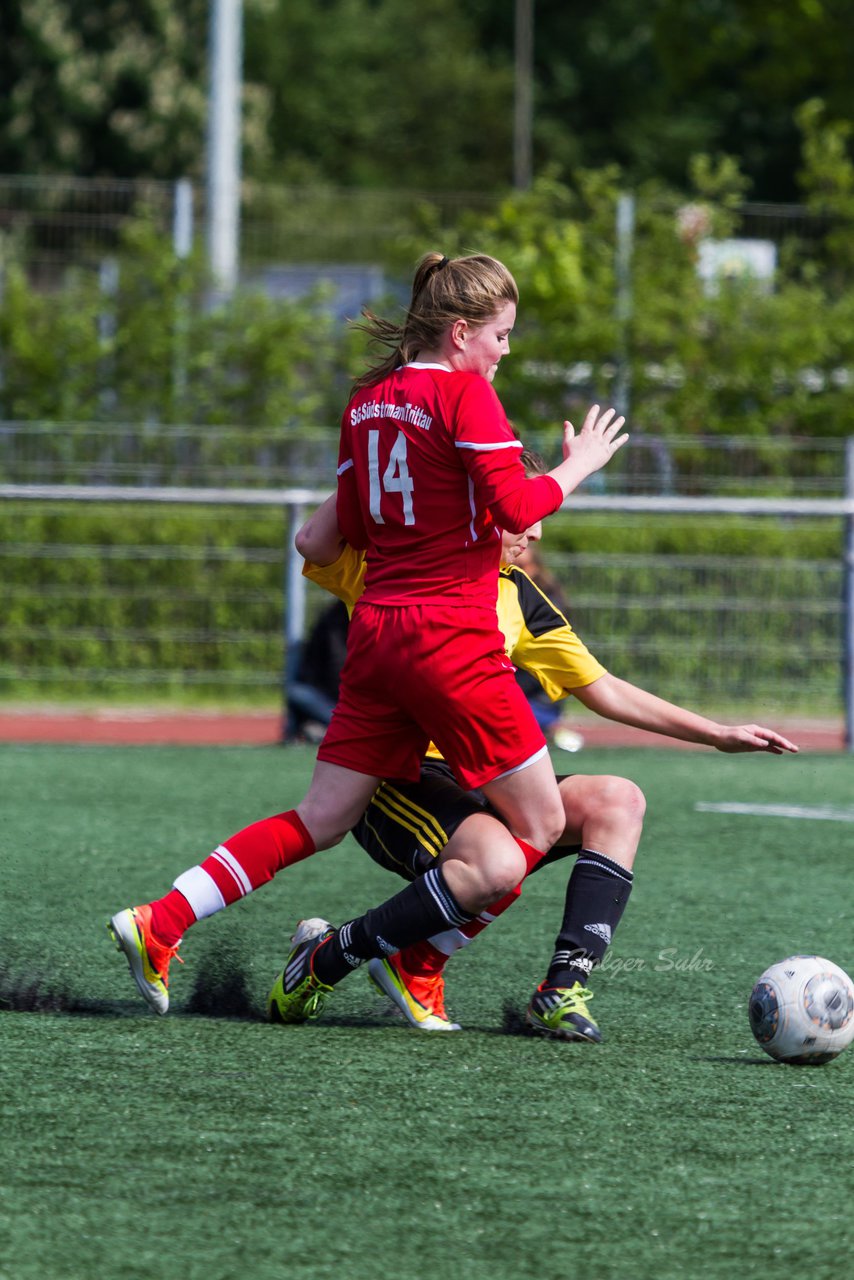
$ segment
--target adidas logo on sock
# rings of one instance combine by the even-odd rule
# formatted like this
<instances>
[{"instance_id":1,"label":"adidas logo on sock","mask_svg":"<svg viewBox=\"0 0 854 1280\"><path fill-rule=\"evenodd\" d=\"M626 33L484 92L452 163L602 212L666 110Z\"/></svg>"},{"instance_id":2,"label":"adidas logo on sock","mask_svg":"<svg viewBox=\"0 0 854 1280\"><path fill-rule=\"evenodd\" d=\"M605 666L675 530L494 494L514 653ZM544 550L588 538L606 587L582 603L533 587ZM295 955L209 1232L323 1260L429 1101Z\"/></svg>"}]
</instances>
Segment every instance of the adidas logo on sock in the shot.
<instances>
[{"instance_id":1,"label":"adidas logo on sock","mask_svg":"<svg viewBox=\"0 0 854 1280\"><path fill-rule=\"evenodd\" d=\"M612 938L612 934L610 926L606 923L600 923L596 924L588 924L584 926L585 931L591 932L604 940L606 944L610 945Z\"/></svg>"}]
</instances>

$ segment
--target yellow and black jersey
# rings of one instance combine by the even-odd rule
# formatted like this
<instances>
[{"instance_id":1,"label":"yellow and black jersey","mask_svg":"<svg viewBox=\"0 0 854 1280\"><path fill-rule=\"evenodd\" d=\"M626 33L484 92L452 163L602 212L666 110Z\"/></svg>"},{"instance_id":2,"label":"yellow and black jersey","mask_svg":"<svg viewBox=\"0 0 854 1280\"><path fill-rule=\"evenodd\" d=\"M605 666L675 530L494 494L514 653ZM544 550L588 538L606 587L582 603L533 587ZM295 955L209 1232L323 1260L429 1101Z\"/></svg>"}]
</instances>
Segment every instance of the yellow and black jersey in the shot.
<instances>
[{"instance_id":1,"label":"yellow and black jersey","mask_svg":"<svg viewBox=\"0 0 854 1280\"><path fill-rule=\"evenodd\" d=\"M607 672L590 652L573 630L565 615L521 568L506 565L500 569L497 606L499 627L505 638L505 651L514 664L534 676L552 701L560 701L575 689L591 684Z\"/></svg>"},{"instance_id":2,"label":"yellow and black jersey","mask_svg":"<svg viewBox=\"0 0 854 1280\"><path fill-rule=\"evenodd\" d=\"M505 638L505 651L512 662L535 677L551 700L559 701L577 689L592 683L607 672L573 631L566 617L522 569L511 565L500 569L497 602L498 625ZM303 569L305 576L343 600L351 612L364 587L364 555L347 546L337 560L330 566L319 566L306 562Z\"/></svg>"}]
</instances>

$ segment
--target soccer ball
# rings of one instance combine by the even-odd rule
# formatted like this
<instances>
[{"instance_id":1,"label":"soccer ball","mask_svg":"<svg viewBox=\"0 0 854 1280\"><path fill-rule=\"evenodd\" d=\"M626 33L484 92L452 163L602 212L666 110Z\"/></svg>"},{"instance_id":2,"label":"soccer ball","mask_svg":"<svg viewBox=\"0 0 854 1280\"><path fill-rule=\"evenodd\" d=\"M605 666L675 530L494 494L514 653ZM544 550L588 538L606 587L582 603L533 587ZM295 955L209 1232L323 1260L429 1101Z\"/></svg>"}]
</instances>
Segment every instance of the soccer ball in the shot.
<instances>
[{"instance_id":1,"label":"soccer ball","mask_svg":"<svg viewBox=\"0 0 854 1280\"><path fill-rule=\"evenodd\" d=\"M854 984L843 970L828 960L814 955L795 955L771 966L760 976L752 990L748 1009L751 1028L757 1041L764 1051L778 1061L798 1065L821 1065L834 1059L854 1038Z\"/></svg>"}]
</instances>

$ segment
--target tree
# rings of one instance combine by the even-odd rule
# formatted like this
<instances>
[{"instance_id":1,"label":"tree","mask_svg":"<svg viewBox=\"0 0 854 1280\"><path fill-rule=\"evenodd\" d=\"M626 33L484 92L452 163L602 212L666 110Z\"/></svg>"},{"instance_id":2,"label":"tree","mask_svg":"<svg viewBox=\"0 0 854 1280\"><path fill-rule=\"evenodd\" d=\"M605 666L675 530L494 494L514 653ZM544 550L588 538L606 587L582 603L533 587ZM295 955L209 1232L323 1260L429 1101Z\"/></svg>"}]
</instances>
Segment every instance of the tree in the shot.
<instances>
[{"instance_id":1,"label":"tree","mask_svg":"<svg viewBox=\"0 0 854 1280\"><path fill-rule=\"evenodd\" d=\"M186 0L178 6L167 0L6 0L0 8L0 81L5 89L0 101L0 172L29 174L64 173L86 176L173 178L203 172L206 111L208 0ZM256 127L263 102L257 92L247 92L246 140L257 145L264 132Z\"/></svg>"},{"instance_id":2,"label":"tree","mask_svg":"<svg viewBox=\"0 0 854 1280\"><path fill-rule=\"evenodd\" d=\"M343 185L452 190L497 189L509 183L512 175L512 72L507 50L485 54L478 45L477 32L464 7L452 0L422 0L415 13L409 0L279 0L267 10L254 9L247 17L246 62L248 78L269 86L272 100L270 134L274 161L268 173L280 180L316 177Z\"/></svg>"},{"instance_id":3,"label":"tree","mask_svg":"<svg viewBox=\"0 0 854 1280\"><path fill-rule=\"evenodd\" d=\"M685 188L692 154L721 152L738 157L756 199L788 201L795 199L799 141L794 113L807 98L822 97L835 118L854 121L854 83L850 71L850 34L854 13L851 0L780 0L771 8L762 0L725 0L689 5L682 0L538 0L535 9L535 169L554 164L564 178L578 168L620 164L631 186L655 178ZM492 0L471 0L483 44L489 50L512 48L512 5Z\"/></svg>"}]
</instances>

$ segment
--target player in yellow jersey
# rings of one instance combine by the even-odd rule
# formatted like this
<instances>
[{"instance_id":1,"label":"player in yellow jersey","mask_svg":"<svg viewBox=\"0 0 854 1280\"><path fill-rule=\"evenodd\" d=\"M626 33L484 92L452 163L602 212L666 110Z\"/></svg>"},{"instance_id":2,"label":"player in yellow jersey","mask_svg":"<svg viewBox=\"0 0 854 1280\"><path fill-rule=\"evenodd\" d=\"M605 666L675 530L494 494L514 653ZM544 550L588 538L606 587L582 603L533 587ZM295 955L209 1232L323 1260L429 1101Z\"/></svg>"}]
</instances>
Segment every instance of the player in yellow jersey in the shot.
<instances>
[{"instance_id":1,"label":"player in yellow jersey","mask_svg":"<svg viewBox=\"0 0 854 1280\"><path fill-rule=\"evenodd\" d=\"M642 829L646 800L632 781L612 775L592 776L574 775L558 779L565 817L564 833L539 867L571 854L577 855L568 884L564 914L547 975L532 996L525 1021L537 1031L569 1040L600 1041L601 1033L589 1012L589 973L602 961L625 908L633 881L632 868ZM729 752L762 751L780 754L797 748L774 732L756 725L724 726L661 699L606 672L574 632L565 616L513 561L541 533L539 522L520 535L504 535L498 590L498 622L512 663L534 675L553 701L571 695L606 718ZM434 749L430 750L417 783L382 783L353 834L374 860L410 880L427 872L447 851L473 865L495 854L511 835L480 792L463 790ZM508 908L521 892L518 886L470 922L369 965L370 978L416 1028L427 1031L460 1029L445 1014L443 972L447 959ZM304 574L352 606L362 590L364 558L341 539L331 502L326 502L298 533L296 546L306 560ZM327 925L319 919L303 922L297 935L300 939ZM526 468L535 472L543 466L536 455L525 454ZM270 1016L276 1017L276 986L270 998Z\"/></svg>"}]
</instances>

